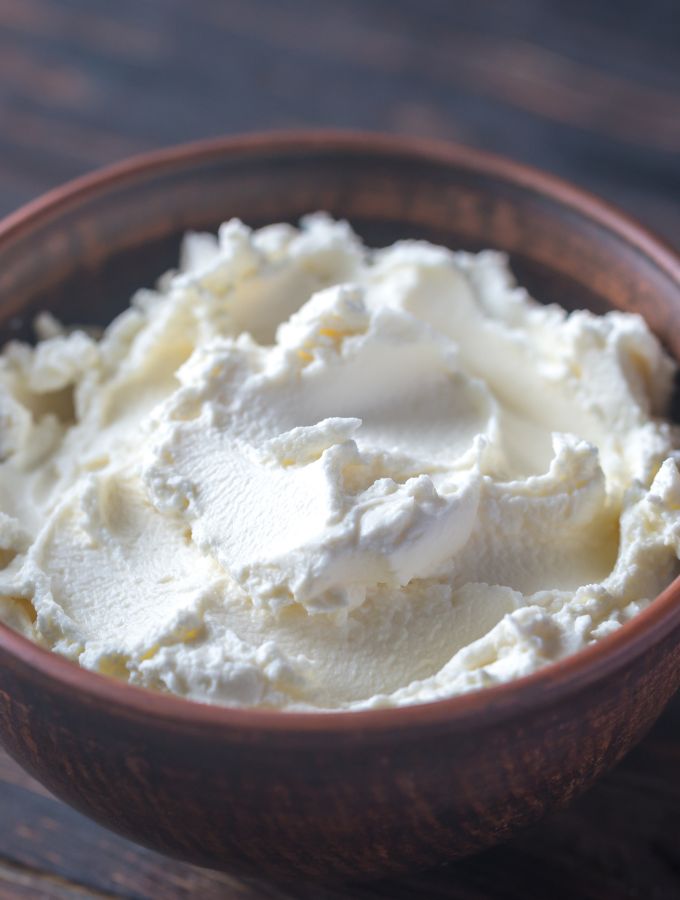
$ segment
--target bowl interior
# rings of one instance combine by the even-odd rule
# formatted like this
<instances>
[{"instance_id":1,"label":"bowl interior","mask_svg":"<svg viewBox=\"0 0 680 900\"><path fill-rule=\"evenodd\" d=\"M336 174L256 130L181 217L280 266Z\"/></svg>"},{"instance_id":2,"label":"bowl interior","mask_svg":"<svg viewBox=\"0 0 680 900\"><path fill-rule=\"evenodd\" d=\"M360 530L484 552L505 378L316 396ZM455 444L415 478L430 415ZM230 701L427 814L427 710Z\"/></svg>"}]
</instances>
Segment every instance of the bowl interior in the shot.
<instances>
[{"instance_id":1,"label":"bowl interior","mask_svg":"<svg viewBox=\"0 0 680 900\"><path fill-rule=\"evenodd\" d=\"M224 220L236 215L252 226L297 219L308 212L323 209L348 220L369 245L381 246L402 238L424 238L450 247L475 250L490 247L508 252L517 278L541 301L602 311L614 307L640 311L676 355L680 356L680 328L676 328L677 283L616 216L574 190L533 172L465 150L378 137L323 136L274 136L209 143L157 155L82 180L76 187L61 189L11 218L0 234L0 341L15 336L31 339L34 314L46 308L67 323L104 324L126 306L135 288L153 285L159 274L176 264L181 235L188 230L213 230Z\"/></svg>"}]
</instances>

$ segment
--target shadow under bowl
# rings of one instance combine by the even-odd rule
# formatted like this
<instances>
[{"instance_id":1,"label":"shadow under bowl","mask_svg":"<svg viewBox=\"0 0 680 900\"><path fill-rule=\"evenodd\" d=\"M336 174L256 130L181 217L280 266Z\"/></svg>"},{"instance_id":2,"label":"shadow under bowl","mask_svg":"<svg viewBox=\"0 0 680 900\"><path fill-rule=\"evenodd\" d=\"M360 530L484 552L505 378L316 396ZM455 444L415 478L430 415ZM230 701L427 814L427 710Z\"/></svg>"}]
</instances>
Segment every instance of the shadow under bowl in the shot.
<instances>
[{"instance_id":1,"label":"shadow under bowl","mask_svg":"<svg viewBox=\"0 0 680 900\"><path fill-rule=\"evenodd\" d=\"M108 827L171 856L237 873L275 878L367 878L433 865L486 847L573 797L620 759L649 728L680 683L680 585L676 582L637 618L589 649L510 684L422 706L354 713L304 714L215 708L137 689L82 669L0 626L0 741L28 771L61 798ZM187 229L210 230L234 215L252 225L291 220L318 208L348 219L367 243L378 246L406 237L420 237L455 248L505 250L519 279L538 299L601 311L613 308L640 312L676 358L680 357L680 263L674 255L627 218L597 200L546 175L469 149L386 136L304 132L218 140L152 154L78 180L25 207L0 224L0 337L30 337L33 315L46 308L67 323L106 323L127 305L130 294L176 262L180 238Z\"/></svg>"}]
</instances>

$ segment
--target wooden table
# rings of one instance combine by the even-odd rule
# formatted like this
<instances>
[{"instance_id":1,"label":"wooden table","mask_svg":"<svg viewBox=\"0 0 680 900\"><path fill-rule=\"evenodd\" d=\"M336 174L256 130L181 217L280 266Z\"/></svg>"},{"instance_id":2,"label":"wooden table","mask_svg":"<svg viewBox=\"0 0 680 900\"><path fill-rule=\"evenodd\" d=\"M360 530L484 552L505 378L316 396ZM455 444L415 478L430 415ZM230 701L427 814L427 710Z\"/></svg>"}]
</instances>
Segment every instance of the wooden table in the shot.
<instances>
[{"instance_id":1,"label":"wooden table","mask_svg":"<svg viewBox=\"0 0 680 900\"><path fill-rule=\"evenodd\" d=\"M610 198L680 247L680 21L675 0L601 2L528 0L470 2L387 0L115 0L0 0L0 214L9 211L47 188L94 167L157 146L223 133L269 128L334 125L430 135L468 142L545 168ZM0 899L12 898L305 898L323 900L346 898L594 898L680 898L680 697L676 699L646 740L612 773L576 803L506 845L450 867L398 882L322 891L301 886L285 891L250 885L161 858L95 826L50 796L0 752Z\"/></svg>"}]
</instances>

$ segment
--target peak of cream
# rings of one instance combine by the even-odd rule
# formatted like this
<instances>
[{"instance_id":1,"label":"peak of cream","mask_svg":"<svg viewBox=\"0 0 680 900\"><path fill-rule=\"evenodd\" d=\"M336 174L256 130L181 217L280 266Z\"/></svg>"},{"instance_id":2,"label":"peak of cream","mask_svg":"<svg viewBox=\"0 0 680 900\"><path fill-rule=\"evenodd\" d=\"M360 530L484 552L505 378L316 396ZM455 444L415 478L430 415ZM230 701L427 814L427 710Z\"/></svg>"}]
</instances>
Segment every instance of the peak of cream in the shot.
<instances>
[{"instance_id":1,"label":"peak of cream","mask_svg":"<svg viewBox=\"0 0 680 900\"><path fill-rule=\"evenodd\" d=\"M0 617L45 646L112 676L205 702L296 709L354 709L431 700L517 677L599 639L648 604L677 572L680 547L680 488L674 428L662 419L675 368L639 317L616 312L602 317L537 304L513 281L503 255L458 253L411 240L377 252L364 247L347 224L320 214L304 219L299 229L280 224L254 231L233 220L212 235L187 235L179 270L163 276L156 291L141 290L98 341L42 318L36 348L10 343L0 360Z\"/></svg>"}]
</instances>

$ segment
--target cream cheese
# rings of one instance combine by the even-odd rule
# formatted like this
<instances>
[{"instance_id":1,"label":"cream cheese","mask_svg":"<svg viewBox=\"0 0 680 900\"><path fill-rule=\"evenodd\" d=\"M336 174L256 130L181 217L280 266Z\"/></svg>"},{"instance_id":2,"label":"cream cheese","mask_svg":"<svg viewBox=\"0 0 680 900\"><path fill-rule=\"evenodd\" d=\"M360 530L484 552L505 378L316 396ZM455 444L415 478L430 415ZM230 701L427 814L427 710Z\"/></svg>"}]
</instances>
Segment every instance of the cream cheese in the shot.
<instances>
[{"instance_id":1,"label":"cream cheese","mask_svg":"<svg viewBox=\"0 0 680 900\"><path fill-rule=\"evenodd\" d=\"M42 317L37 346L9 343L0 360L0 618L39 643L96 671L203 702L291 709L357 709L429 701L515 678L593 643L649 604L677 573L680 550L680 481L676 430L664 419L675 368L640 317L616 312L601 316L537 304L514 283L503 254L454 252L410 240L376 252L365 248L347 225L320 214L303 219L300 229L280 224L252 231L236 220L223 225L218 236L187 235L179 270L163 276L156 291L142 290L98 340Z\"/></svg>"}]
</instances>

